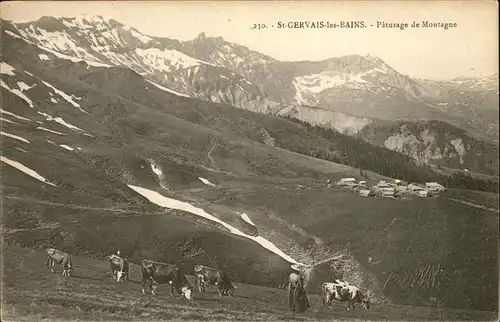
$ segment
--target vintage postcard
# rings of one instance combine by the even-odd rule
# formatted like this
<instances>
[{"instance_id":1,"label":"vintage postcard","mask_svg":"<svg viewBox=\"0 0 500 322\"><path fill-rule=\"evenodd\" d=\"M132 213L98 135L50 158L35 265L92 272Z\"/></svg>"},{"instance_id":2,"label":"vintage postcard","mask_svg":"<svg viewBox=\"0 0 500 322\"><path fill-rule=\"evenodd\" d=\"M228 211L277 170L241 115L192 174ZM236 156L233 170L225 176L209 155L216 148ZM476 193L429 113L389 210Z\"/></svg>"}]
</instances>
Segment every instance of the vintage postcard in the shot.
<instances>
[{"instance_id":1,"label":"vintage postcard","mask_svg":"<svg viewBox=\"0 0 500 322\"><path fill-rule=\"evenodd\" d=\"M1 240L2 246L1 321L180 321L317 321L348 320L432 321L498 321L499 155L498 2L489 1L3 1L1 5Z\"/></svg>"}]
</instances>

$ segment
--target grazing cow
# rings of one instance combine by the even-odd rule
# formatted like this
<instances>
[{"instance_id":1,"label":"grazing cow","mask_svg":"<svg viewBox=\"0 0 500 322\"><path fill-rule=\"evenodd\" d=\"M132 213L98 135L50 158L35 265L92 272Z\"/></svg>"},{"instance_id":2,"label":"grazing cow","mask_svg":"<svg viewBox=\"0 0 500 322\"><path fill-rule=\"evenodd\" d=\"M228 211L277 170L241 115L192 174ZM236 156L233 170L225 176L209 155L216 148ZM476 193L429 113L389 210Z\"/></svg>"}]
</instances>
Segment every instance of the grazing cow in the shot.
<instances>
[{"instance_id":1,"label":"grazing cow","mask_svg":"<svg viewBox=\"0 0 500 322\"><path fill-rule=\"evenodd\" d=\"M323 305L326 306L326 305L331 306L332 299L342 302L348 302L347 311L349 311L351 307L355 310L355 303L361 303L364 309L369 310L370 306L370 300L360 291L358 287L350 285L346 282L336 280L335 282L324 282L321 286L321 290Z\"/></svg>"},{"instance_id":2,"label":"grazing cow","mask_svg":"<svg viewBox=\"0 0 500 322\"><path fill-rule=\"evenodd\" d=\"M170 284L171 288L171 296L173 296L173 289L175 288L178 293L186 299L191 300L192 291L192 287L181 269L176 265L152 261L145 258L142 262L142 293L145 294L145 287L147 284L153 295L156 295L155 290L158 284Z\"/></svg>"},{"instance_id":3,"label":"grazing cow","mask_svg":"<svg viewBox=\"0 0 500 322\"><path fill-rule=\"evenodd\" d=\"M228 275L221 270L217 270L206 266L200 265L196 265L194 270L196 277L196 283L200 292L204 292L206 286L211 285L215 285L217 288L220 296L225 295L234 296L234 291L236 287L232 285Z\"/></svg>"},{"instance_id":4,"label":"grazing cow","mask_svg":"<svg viewBox=\"0 0 500 322\"><path fill-rule=\"evenodd\" d=\"M58 250L54 248L47 248L46 251L48 255L47 264L47 268L51 270L52 273L55 273L53 268L55 264L60 264L63 270L62 273L63 276L70 277L71 271L73 268L71 255L67 253Z\"/></svg>"},{"instance_id":5,"label":"grazing cow","mask_svg":"<svg viewBox=\"0 0 500 322\"><path fill-rule=\"evenodd\" d=\"M304 288L304 282L302 277L294 272L289 275L289 281L288 285L289 291L289 306L292 312L296 312L300 313L306 311L310 306L309 300L308 300L306 292Z\"/></svg>"},{"instance_id":6,"label":"grazing cow","mask_svg":"<svg viewBox=\"0 0 500 322\"><path fill-rule=\"evenodd\" d=\"M121 279L122 281L129 280L129 264L127 260L120 257L116 255L113 254L107 257L110 263L110 267L114 278L115 278L118 283Z\"/></svg>"}]
</instances>

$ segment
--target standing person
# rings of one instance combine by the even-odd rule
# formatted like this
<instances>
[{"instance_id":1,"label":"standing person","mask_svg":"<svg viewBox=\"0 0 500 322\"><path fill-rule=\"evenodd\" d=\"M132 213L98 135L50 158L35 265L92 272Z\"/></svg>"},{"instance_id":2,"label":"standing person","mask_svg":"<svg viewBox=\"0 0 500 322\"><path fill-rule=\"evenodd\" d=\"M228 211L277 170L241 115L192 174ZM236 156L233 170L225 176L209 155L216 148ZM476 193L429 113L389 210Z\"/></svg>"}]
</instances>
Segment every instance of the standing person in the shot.
<instances>
[{"instance_id":1,"label":"standing person","mask_svg":"<svg viewBox=\"0 0 500 322\"><path fill-rule=\"evenodd\" d=\"M300 274L300 270L295 267L291 267L296 271L289 274L289 305L292 312L302 313L308 309L310 305L304 286L304 280Z\"/></svg>"}]
</instances>

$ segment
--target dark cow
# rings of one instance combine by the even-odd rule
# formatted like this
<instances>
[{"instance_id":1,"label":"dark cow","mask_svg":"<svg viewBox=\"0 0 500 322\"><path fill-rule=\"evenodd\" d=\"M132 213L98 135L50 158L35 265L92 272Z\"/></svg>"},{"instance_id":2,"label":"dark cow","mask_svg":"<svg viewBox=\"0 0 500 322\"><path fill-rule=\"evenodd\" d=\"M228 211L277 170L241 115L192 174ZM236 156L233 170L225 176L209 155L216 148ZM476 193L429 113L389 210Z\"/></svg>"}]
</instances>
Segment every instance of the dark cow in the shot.
<instances>
[{"instance_id":1,"label":"dark cow","mask_svg":"<svg viewBox=\"0 0 500 322\"><path fill-rule=\"evenodd\" d=\"M297 273L294 272L289 275L289 281L288 285L289 291L289 306L292 312L296 312L300 313L306 311L310 306L309 300L308 300L306 292L304 288L304 281L302 277Z\"/></svg>"},{"instance_id":2,"label":"dark cow","mask_svg":"<svg viewBox=\"0 0 500 322\"><path fill-rule=\"evenodd\" d=\"M71 275L71 271L73 268L71 255L67 253L58 250L54 248L47 248L46 251L48 255L47 264L47 268L51 270L52 273L55 273L53 268L55 264L60 264L62 267L62 275L68 277Z\"/></svg>"},{"instance_id":3,"label":"dark cow","mask_svg":"<svg viewBox=\"0 0 500 322\"><path fill-rule=\"evenodd\" d=\"M156 295L155 290L158 284L171 284L171 296L173 296L173 290L174 288L180 295L189 300L191 300L192 294L192 287L181 269L176 265L152 261L145 258L142 262L142 283L141 285L143 294L145 294L145 287L147 284L153 295Z\"/></svg>"},{"instance_id":4,"label":"dark cow","mask_svg":"<svg viewBox=\"0 0 500 322\"><path fill-rule=\"evenodd\" d=\"M115 277L117 282L122 281L129 280L129 264L127 260L120 257L116 255L113 254L107 257L110 263L110 266L113 276L114 279Z\"/></svg>"},{"instance_id":5,"label":"dark cow","mask_svg":"<svg viewBox=\"0 0 500 322\"><path fill-rule=\"evenodd\" d=\"M196 283L200 292L204 292L206 286L211 285L215 285L217 288L220 296L225 295L234 296L234 291L236 287L232 285L228 275L225 272L201 265L196 265L194 270L196 277Z\"/></svg>"},{"instance_id":6,"label":"dark cow","mask_svg":"<svg viewBox=\"0 0 500 322\"><path fill-rule=\"evenodd\" d=\"M341 302L348 302L347 311L350 311L350 308L355 309L355 303L361 303L364 309L369 310L370 306L370 300L360 291L358 287L350 285L346 282L336 280L335 282L326 282L322 283L321 288L323 305L326 306L326 305L331 306L331 303L334 299Z\"/></svg>"}]
</instances>

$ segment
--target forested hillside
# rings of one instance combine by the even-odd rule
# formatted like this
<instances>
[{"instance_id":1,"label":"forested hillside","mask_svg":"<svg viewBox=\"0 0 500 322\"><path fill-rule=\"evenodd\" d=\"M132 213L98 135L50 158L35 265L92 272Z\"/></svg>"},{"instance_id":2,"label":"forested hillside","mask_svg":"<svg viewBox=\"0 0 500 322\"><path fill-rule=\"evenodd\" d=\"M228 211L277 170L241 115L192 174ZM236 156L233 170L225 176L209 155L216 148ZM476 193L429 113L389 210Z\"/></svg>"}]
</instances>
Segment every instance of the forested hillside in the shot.
<instances>
[{"instance_id":1,"label":"forested hillside","mask_svg":"<svg viewBox=\"0 0 500 322\"><path fill-rule=\"evenodd\" d=\"M476 190L491 192L498 192L498 178L490 177L477 178L462 172L457 172L446 175L435 172L430 166L424 165L417 165L412 158L401 153L367 143L360 139L342 134L336 131L319 126L310 125L309 123L293 118L286 117L287 119L307 127L310 132L321 136L330 142L330 146L323 148L318 148L314 146L298 145L289 144L286 148L292 151L322 159L347 165L364 170L369 170L387 176L410 182L418 182L422 183L430 181L437 181L443 184L447 187Z\"/></svg>"}]
</instances>

